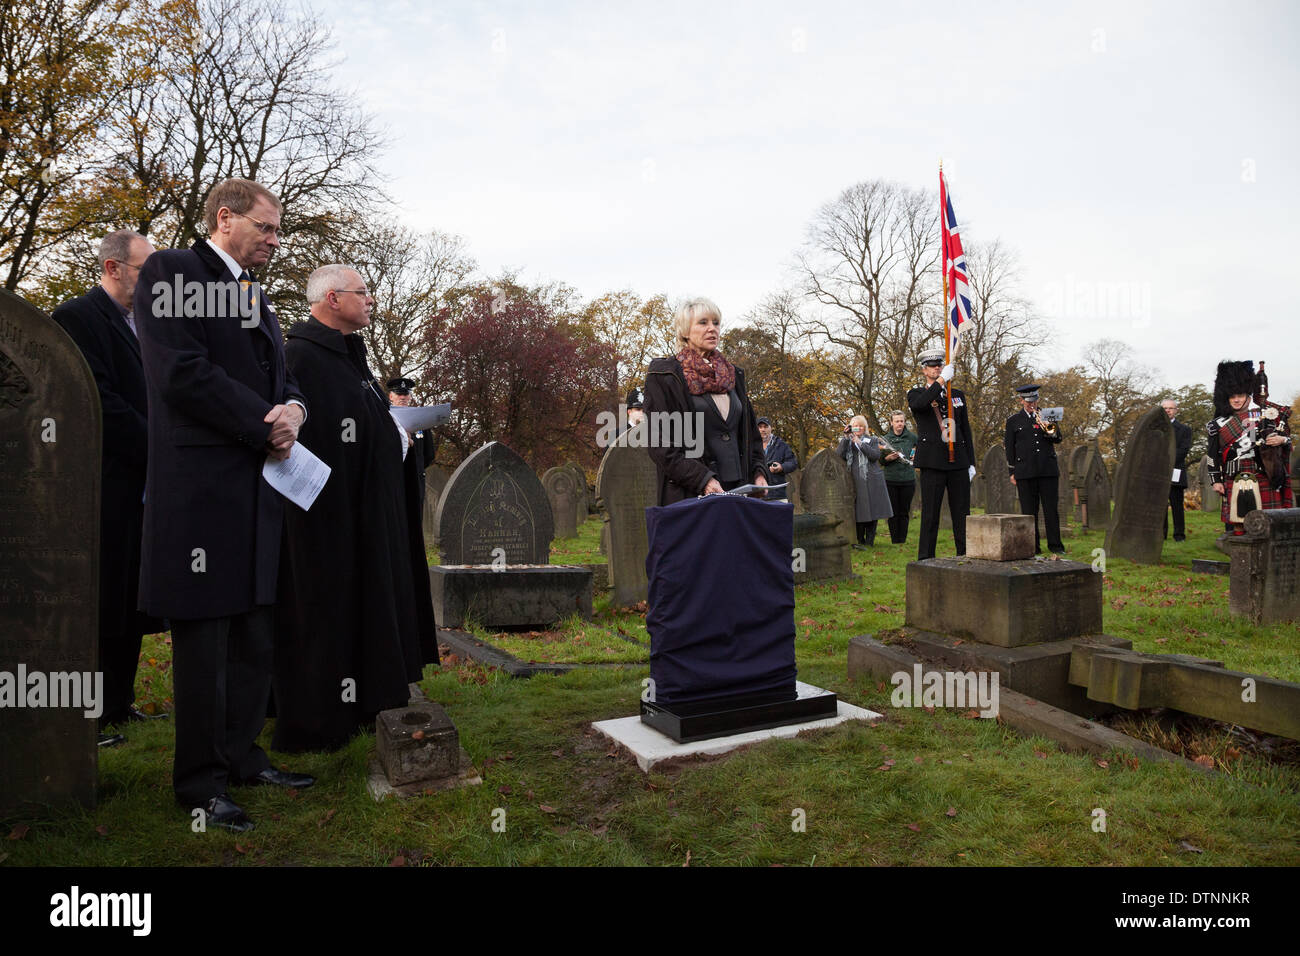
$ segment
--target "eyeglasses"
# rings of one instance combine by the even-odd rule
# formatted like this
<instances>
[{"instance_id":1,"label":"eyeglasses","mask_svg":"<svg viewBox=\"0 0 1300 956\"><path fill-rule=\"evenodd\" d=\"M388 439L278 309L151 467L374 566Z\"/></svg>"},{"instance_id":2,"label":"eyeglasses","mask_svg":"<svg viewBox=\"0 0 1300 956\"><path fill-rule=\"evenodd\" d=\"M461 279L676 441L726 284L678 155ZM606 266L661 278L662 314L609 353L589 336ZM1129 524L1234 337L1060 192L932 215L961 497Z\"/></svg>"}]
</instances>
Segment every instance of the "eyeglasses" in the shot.
<instances>
[{"instance_id":1,"label":"eyeglasses","mask_svg":"<svg viewBox=\"0 0 1300 956\"><path fill-rule=\"evenodd\" d=\"M363 297L369 297L370 295L367 289L364 288L360 289L337 289L333 290L335 293L348 292L360 295Z\"/></svg>"},{"instance_id":2,"label":"eyeglasses","mask_svg":"<svg viewBox=\"0 0 1300 956\"><path fill-rule=\"evenodd\" d=\"M265 222L244 214L233 212L231 214L245 219L253 223L264 237L268 237L274 235L277 241L282 240L284 234L282 229Z\"/></svg>"},{"instance_id":3,"label":"eyeglasses","mask_svg":"<svg viewBox=\"0 0 1300 956\"><path fill-rule=\"evenodd\" d=\"M142 267L144 263L142 262L138 264L125 261L126 260L110 260L116 262L123 267L129 267L136 270L138 272Z\"/></svg>"}]
</instances>

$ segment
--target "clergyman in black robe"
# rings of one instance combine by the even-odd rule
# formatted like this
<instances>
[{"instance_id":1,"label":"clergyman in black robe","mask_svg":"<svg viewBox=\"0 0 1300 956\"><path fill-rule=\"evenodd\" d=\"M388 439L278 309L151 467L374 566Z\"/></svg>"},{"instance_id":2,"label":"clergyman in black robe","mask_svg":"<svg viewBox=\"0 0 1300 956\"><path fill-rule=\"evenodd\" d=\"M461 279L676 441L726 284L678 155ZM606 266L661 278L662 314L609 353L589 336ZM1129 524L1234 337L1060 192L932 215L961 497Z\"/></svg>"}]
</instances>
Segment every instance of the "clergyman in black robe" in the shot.
<instances>
[{"instance_id":1,"label":"clergyman in black robe","mask_svg":"<svg viewBox=\"0 0 1300 956\"><path fill-rule=\"evenodd\" d=\"M436 635L419 511L418 461L408 437L393 418L367 364L364 342L355 332L368 324L373 301L357 271L341 266L325 266L313 273L306 290L313 318L293 326L286 337L286 358L313 410L299 433L299 441L333 469L309 512L288 505L277 611L274 686L277 719L272 747L285 752L335 749L373 722L378 711L407 704L410 682L420 680L424 662L437 662Z\"/></svg>"}]
</instances>

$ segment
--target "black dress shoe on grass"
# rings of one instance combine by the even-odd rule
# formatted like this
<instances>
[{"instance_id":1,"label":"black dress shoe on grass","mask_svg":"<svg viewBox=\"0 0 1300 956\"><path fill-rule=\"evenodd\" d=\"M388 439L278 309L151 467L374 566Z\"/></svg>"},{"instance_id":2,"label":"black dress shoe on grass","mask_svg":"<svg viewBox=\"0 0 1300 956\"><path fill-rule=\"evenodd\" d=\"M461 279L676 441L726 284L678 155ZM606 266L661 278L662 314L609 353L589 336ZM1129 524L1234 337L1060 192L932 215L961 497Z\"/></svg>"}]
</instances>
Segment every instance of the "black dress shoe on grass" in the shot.
<instances>
[{"instance_id":1,"label":"black dress shoe on grass","mask_svg":"<svg viewBox=\"0 0 1300 956\"><path fill-rule=\"evenodd\" d=\"M146 713L133 706L129 710L123 722L132 722L149 721L168 718L168 712L150 714Z\"/></svg>"},{"instance_id":2,"label":"black dress shoe on grass","mask_svg":"<svg viewBox=\"0 0 1300 956\"><path fill-rule=\"evenodd\" d=\"M97 744L100 748L113 747L126 743L127 739L124 735L116 733L99 733Z\"/></svg>"},{"instance_id":3,"label":"black dress shoe on grass","mask_svg":"<svg viewBox=\"0 0 1300 956\"><path fill-rule=\"evenodd\" d=\"M253 777L240 780L238 785L249 786L278 786L302 790L311 787L315 781L314 777L304 774L281 771L277 769L268 767Z\"/></svg>"},{"instance_id":4,"label":"black dress shoe on grass","mask_svg":"<svg viewBox=\"0 0 1300 956\"><path fill-rule=\"evenodd\" d=\"M255 824L247 815L225 792L209 799L200 809L204 811L205 826L218 827L238 833L246 832L255 828Z\"/></svg>"}]
</instances>

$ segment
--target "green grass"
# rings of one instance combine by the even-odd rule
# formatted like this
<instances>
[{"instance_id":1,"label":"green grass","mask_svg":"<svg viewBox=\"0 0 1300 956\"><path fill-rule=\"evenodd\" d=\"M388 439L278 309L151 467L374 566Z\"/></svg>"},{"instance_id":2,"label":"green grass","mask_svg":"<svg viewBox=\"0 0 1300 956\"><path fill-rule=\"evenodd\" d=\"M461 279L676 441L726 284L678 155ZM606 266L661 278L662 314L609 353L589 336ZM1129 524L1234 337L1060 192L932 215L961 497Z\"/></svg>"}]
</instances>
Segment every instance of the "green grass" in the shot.
<instances>
[{"instance_id":1,"label":"green grass","mask_svg":"<svg viewBox=\"0 0 1300 956\"><path fill-rule=\"evenodd\" d=\"M101 804L94 810L34 813L6 822L29 827L22 837L0 844L2 865L385 865L400 857L407 864L683 865L843 865L1279 865L1300 863L1300 772L1247 754L1224 763L1230 772L1208 776L1115 753L1104 760L1062 753L1048 740L1021 737L995 722L889 706L888 686L845 677L848 639L902 625L905 564L915 558L915 520L908 544L852 553L863 582L800 587L795 595L799 676L886 716L870 724L856 722L646 774L589 727L592 721L635 714L647 665L582 668L561 676L517 680L466 661L426 675L423 688L446 707L485 782L480 786L376 805L365 791L365 767L374 739L364 735L336 753L272 759L318 777L316 788L296 794L264 789L234 792L259 825L251 834L191 833L188 816L171 801L171 721L129 726L129 744L101 754ZM1105 574L1105 630L1132 639L1139 650L1202 654L1239 668L1296 681L1300 633L1294 625L1251 628L1227 613L1227 579L1189 574L1191 557L1222 558L1212 547L1216 516L1190 514L1188 542L1166 546L1166 565L1146 568L1111 559ZM140 703L170 707L169 646L148 637L140 673ZM598 600L596 622L570 622L555 631L577 637L621 626L632 636L645 638L643 614L612 610ZM595 563L599 526L593 518L572 541L557 542L553 562ZM1066 537L1070 559L1089 560L1102 535ZM611 647L644 660L644 650L620 640ZM1106 832L1091 829L1095 807L1106 811ZM941 533L939 555L952 554L951 537ZM556 639L550 646L581 650L583 645ZM505 832L494 832L494 821L504 809ZM805 832L791 828L801 810Z\"/></svg>"}]
</instances>

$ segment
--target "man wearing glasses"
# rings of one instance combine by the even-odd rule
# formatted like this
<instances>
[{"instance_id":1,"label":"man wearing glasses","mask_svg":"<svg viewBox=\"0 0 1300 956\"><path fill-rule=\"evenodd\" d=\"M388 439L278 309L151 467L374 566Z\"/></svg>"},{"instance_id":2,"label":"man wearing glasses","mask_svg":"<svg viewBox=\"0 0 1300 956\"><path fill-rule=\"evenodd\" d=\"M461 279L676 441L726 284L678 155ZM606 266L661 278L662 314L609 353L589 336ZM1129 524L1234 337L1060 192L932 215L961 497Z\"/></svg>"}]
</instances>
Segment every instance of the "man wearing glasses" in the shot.
<instances>
[{"instance_id":1,"label":"man wearing glasses","mask_svg":"<svg viewBox=\"0 0 1300 956\"><path fill-rule=\"evenodd\" d=\"M147 397L136 324L132 313L133 295L140 268L154 249L144 236L126 229L106 235L98 248L101 280L91 291L56 308L52 315L79 346L96 381L102 405L101 508L100 513L99 668L104 675L103 711L100 720L99 746L112 746L126 741L120 733L106 733L104 729L147 717L134 706L134 686L143 633L162 627L137 612L137 601L147 446Z\"/></svg>"},{"instance_id":2,"label":"man wearing glasses","mask_svg":"<svg viewBox=\"0 0 1300 956\"><path fill-rule=\"evenodd\" d=\"M237 831L251 830L253 823L227 792L230 785L309 787L314 778L275 769L256 741L265 719L270 691L274 619L284 502L261 476L266 458L286 459L307 413L304 398L286 363L278 319L253 277L279 246L281 205L270 191L250 180L228 179L213 187L204 206L208 236L188 250L159 251L146 260L136 287L135 305L149 404L149 444L140 590L141 610L171 620L176 740L173 785L177 800L205 824ZM171 289L185 288L183 309Z\"/></svg>"}]
</instances>

